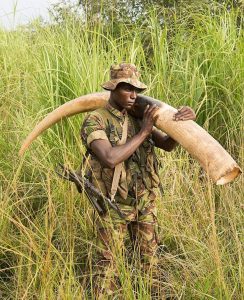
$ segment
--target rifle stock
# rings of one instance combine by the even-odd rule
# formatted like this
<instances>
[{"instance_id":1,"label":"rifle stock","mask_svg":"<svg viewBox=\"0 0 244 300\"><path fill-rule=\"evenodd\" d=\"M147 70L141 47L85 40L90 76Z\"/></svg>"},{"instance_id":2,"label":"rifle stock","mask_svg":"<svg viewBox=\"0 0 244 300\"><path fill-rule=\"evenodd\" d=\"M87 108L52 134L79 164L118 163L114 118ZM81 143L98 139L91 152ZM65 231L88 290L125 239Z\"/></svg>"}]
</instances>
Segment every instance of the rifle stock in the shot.
<instances>
[{"instance_id":1,"label":"rifle stock","mask_svg":"<svg viewBox=\"0 0 244 300\"><path fill-rule=\"evenodd\" d=\"M92 184L86 177L83 178L79 175L73 171L66 167L61 164L59 164L59 171L57 167L55 171L57 175L63 179L73 182L76 186L77 189L79 193L82 193L83 189L85 191L87 195L89 200L100 216L105 215L107 210L105 206L109 206L113 209L118 213L120 217L125 218L125 216L121 211L117 205L116 203L112 202L109 198L105 196L95 187Z\"/></svg>"}]
</instances>

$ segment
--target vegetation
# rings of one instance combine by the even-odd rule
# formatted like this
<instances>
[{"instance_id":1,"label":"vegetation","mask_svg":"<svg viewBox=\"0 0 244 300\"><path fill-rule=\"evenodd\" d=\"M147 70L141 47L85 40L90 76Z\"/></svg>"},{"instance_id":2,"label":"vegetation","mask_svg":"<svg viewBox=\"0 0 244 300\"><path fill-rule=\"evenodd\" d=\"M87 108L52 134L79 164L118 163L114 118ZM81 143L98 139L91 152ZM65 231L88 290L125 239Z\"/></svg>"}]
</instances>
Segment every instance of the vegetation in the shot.
<instances>
[{"instance_id":1,"label":"vegetation","mask_svg":"<svg viewBox=\"0 0 244 300\"><path fill-rule=\"evenodd\" d=\"M84 196L80 197L74 187L60 180L53 170L59 161L78 168L84 152L79 133L83 115L75 116L52 127L33 143L24 157L20 158L17 154L22 141L38 121L50 111L67 101L85 94L101 90L100 84L108 78L109 65L123 61L132 62L141 68L142 79L149 87L146 94L169 103L173 106L188 105L194 108L197 113L197 122L213 135L242 166L243 162L244 39L242 26L243 18L239 9L216 9L214 14L208 9L183 12L164 9L148 11L145 20L132 23L115 22L105 23L98 18L81 23L76 17L67 17L59 24L42 26L34 23L31 28L22 28L9 32L0 29L0 68L1 72L0 91L0 129L0 149L0 299L88 299L92 298L91 269L96 251L96 246L92 223L92 209ZM244 293L243 248L243 181L241 177L233 183L226 186L216 186L212 183L199 178L200 166L180 147L173 153L158 152L163 165L160 170L165 193L163 198L158 200L159 236L162 244L157 269L158 277L154 283L154 291L149 291L152 277L143 275L136 266L136 259L131 261L118 259L119 274L122 282L122 299L150 299L150 293L159 293L154 299L162 299L170 294L179 299L241 299ZM159 21L165 15L164 25Z\"/></svg>"}]
</instances>

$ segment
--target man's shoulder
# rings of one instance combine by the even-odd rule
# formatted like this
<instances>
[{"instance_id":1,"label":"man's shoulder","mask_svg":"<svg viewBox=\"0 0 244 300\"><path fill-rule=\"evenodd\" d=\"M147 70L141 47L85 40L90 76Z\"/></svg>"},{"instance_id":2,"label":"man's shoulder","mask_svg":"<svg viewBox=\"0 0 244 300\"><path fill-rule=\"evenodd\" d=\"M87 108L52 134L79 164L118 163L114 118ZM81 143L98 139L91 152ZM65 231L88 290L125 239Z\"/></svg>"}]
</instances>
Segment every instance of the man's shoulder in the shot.
<instances>
[{"instance_id":1,"label":"man's shoulder","mask_svg":"<svg viewBox=\"0 0 244 300\"><path fill-rule=\"evenodd\" d=\"M92 126L98 126L106 128L107 125L112 117L106 107L102 107L88 113L85 118L83 123L83 127Z\"/></svg>"},{"instance_id":2,"label":"man's shoulder","mask_svg":"<svg viewBox=\"0 0 244 300\"><path fill-rule=\"evenodd\" d=\"M98 108L98 109L88 112L85 117L84 121L92 119L101 119L103 115L102 110L103 112L103 108Z\"/></svg>"},{"instance_id":3,"label":"man's shoulder","mask_svg":"<svg viewBox=\"0 0 244 300\"><path fill-rule=\"evenodd\" d=\"M102 107L88 113L87 116L88 117L99 117L97 118L102 117L103 119L106 114L106 116L108 115L109 117L109 112L107 108L105 107L107 106L103 107Z\"/></svg>"}]
</instances>

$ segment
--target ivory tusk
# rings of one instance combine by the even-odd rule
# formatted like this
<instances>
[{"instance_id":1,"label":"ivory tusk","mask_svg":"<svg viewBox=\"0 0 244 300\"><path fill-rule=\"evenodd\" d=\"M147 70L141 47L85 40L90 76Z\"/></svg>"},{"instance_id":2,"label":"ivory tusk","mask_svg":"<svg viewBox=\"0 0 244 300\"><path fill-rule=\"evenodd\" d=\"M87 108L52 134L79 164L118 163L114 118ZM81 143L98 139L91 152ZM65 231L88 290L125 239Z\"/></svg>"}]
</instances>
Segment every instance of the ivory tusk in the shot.
<instances>
[{"instance_id":1,"label":"ivory tusk","mask_svg":"<svg viewBox=\"0 0 244 300\"><path fill-rule=\"evenodd\" d=\"M109 98L109 92L102 92L100 93L96 93L85 95L67 102L48 114L44 119L38 123L24 141L19 151L19 155L22 156L32 142L44 131L64 118L72 116L79 113L91 111L104 106L107 102Z\"/></svg>"},{"instance_id":2,"label":"ivory tusk","mask_svg":"<svg viewBox=\"0 0 244 300\"><path fill-rule=\"evenodd\" d=\"M214 138L195 122L190 120L186 121L173 121L173 116L177 110L166 104L164 104L158 111L159 116L156 122L156 127L164 131L175 140L190 154L197 160L205 171L217 185L222 185L232 181L241 173L241 169L234 160L227 152Z\"/></svg>"},{"instance_id":3,"label":"ivory tusk","mask_svg":"<svg viewBox=\"0 0 244 300\"><path fill-rule=\"evenodd\" d=\"M177 110L169 105L153 98L142 95L138 95L135 105L129 113L138 118L142 117L145 106L153 103L157 104L160 108L158 112L159 117L158 117L155 125L159 129L165 132L185 148L200 164L214 182L218 185L222 185L232 181L239 175L241 174L241 169L234 160L218 142L200 126L193 121L173 121L173 116ZM31 133L27 137L23 143L18 155L22 155L33 141L44 131L64 118L80 113L94 110L105 105L109 98L109 92L103 92L85 95L70 101L62 105L50 113L39 123L35 127Z\"/></svg>"}]
</instances>

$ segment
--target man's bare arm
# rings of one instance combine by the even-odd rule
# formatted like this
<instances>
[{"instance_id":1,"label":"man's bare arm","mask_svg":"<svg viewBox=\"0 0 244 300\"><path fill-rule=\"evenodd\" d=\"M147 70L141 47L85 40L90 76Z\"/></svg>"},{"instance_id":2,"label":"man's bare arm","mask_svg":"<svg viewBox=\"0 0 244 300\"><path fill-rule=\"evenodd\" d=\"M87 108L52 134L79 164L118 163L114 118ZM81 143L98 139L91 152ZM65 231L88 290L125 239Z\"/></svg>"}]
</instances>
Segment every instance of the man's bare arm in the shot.
<instances>
[{"instance_id":1,"label":"man's bare arm","mask_svg":"<svg viewBox=\"0 0 244 300\"><path fill-rule=\"evenodd\" d=\"M152 132L152 138L155 144L155 146L159 148L169 152L173 150L178 144L176 141L169 136L165 134L159 130L155 128L154 128Z\"/></svg>"},{"instance_id":2,"label":"man's bare arm","mask_svg":"<svg viewBox=\"0 0 244 300\"><path fill-rule=\"evenodd\" d=\"M114 168L118 164L129 158L143 142L151 132L153 127L154 122L156 117L155 114L159 107L154 106L154 105L150 107L148 106L144 113L141 129L138 134L137 134L126 143L122 145L112 147L111 143L106 140L94 140L91 144L91 150L97 157L101 162L101 163L110 168Z\"/></svg>"},{"instance_id":3,"label":"man's bare arm","mask_svg":"<svg viewBox=\"0 0 244 300\"><path fill-rule=\"evenodd\" d=\"M143 142L145 140L146 136L143 132L140 132L131 139L126 143L122 145L116 146L113 147L109 141L105 140L94 140L91 144L91 149L94 154L95 154L102 164L112 169L113 168L118 164L123 161L129 158Z\"/></svg>"}]
</instances>

